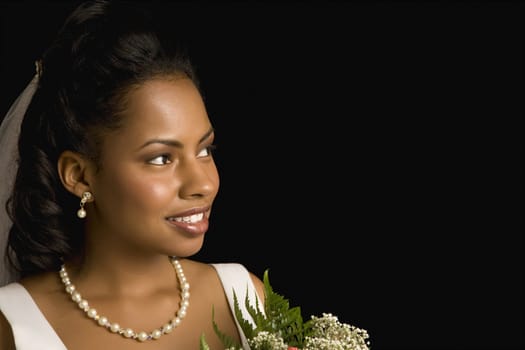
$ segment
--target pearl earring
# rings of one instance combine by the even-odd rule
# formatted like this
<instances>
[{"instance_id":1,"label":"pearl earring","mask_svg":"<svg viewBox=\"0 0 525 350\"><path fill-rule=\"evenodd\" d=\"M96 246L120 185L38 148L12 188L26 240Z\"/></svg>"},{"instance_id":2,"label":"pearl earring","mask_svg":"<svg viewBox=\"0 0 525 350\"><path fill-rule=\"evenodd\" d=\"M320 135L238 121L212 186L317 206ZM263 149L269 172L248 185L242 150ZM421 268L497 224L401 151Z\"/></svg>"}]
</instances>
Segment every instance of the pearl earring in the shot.
<instances>
[{"instance_id":1,"label":"pearl earring","mask_svg":"<svg viewBox=\"0 0 525 350\"><path fill-rule=\"evenodd\" d=\"M83 193L82 196L80 203L80 208L77 212L77 216L80 218L85 218L87 214L86 210L84 208L85 203L92 198L92 194L88 191L87 191Z\"/></svg>"}]
</instances>

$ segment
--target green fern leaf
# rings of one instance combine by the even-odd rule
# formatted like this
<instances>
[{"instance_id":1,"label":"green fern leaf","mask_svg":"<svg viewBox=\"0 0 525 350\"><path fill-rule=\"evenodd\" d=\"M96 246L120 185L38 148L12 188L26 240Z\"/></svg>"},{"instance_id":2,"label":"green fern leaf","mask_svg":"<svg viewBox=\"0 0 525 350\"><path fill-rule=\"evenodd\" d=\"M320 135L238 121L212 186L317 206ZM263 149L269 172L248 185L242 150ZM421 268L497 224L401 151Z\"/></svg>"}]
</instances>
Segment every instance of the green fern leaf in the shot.
<instances>
[{"instance_id":1,"label":"green fern leaf","mask_svg":"<svg viewBox=\"0 0 525 350\"><path fill-rule=\"evenodd\" d=\"M202 350L211 350L205 339L205 335L203 333L200 338L200 345L199 349Z\"/></svg>"},{"instance_id":2,"label":"green fern leaf","mask_svg":"<svg viewBox=\"0 0 525 350\"><path fill-rule=\"evenodd\" d=\"M304 347L305 337L312 333L311 322L303 322L300 307L290 307L289 301L279 294L274 292L269 280L269 269L264 271L263 279L265 296L263 308L260 304L256 294L254 295L255 307L250 303L248 292L246 289L245 307L253 322L245 319L240 307L238 297L233 289L234 305L234 313L237 320L246 337L250 339L254 338L259 332L264 331L280 335L286 344L300 348ZM214 321L213 326L216 333L224 344L226 349L230 346L241 346L230 337L221 332ZM210 350L206 349L201 347L201 350Z\"/></svg>"},{"instance_id":3,"label":"green fern leaf","mask_svg":"<svg viewBox=\"0 0 525 350\"><path fill-rule=\"evenodd\" d=\"M214 308L212 305L212 323L215 334L217 335L223 344L225 348L235 347L236 348L242 348L240 344L234 339L220 330L214 318Z\"/></svg>"}]
</instances>

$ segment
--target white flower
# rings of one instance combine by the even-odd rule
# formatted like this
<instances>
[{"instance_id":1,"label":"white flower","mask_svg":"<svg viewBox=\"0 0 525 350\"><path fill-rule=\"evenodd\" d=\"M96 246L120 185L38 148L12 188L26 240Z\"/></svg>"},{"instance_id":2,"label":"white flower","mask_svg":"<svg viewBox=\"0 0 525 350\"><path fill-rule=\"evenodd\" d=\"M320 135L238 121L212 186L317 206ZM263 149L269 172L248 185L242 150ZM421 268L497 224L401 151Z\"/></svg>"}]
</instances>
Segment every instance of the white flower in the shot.
<instances>
[{"instance_id":1,"label":"white flower","mask_svg":"<svg viewBox=\"0 0 525 350\"><path fill-rule=\"evenodd\" d=\"M312 316L312 335L306 337L305 347L304 350L369 350L368 334L367 331L345 323L341 323L336 316L329 313L323 313L322 317Z\"/></svg>"},{"instance_id":2,"label":"white flower","mask_svg":"<svg viewBox=\"0 0 525 350\"><path fill-rule=\"evenodd\" d=\"M252 350L262 350L266 349L277 350L287 350L288 346L286 345L281 337L275 334L264 331L260 331L256 336L251 339L248 339L248 342Z\"/></svg>"}]
</instances>

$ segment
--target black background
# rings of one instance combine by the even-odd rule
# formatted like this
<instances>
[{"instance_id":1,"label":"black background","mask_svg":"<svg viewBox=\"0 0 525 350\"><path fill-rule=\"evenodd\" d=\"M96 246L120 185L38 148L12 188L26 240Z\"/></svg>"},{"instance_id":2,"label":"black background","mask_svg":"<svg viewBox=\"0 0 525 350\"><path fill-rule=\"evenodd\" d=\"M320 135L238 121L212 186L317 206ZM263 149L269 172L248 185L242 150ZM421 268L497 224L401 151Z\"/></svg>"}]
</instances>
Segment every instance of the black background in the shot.
<instances>
[{"instance_id":1,"label":"black background","mask_svg":"<svg viewBox=\"0 0 525 350\"><path fill-rule=\"evenodd\" d=\"M196 258L209 262L240 261L259 276L268 268L273 289L289 298L292 306L300 305L305 318L330 311L342 320L369 330L373 349L524 349L523 288L523 4L519 2L376 2L223 2L147 2L158 5L163 18L173 23L173 30L187 37L201 81L211 119L217 130L216 158L221 176L221 188L205 245ZM34 75L33 64L78 1L44 2L21 1L0 4L1 56L1 115Z\"/></svg>"}]
</instances>

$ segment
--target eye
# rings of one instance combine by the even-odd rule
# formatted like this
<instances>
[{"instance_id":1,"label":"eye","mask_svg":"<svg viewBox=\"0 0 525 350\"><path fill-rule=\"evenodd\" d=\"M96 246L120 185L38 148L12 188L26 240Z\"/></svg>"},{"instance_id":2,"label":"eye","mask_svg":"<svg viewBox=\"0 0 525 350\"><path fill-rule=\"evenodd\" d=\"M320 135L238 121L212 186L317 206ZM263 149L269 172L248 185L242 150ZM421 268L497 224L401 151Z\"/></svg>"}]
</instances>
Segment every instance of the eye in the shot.
<instances>
[{"instance_id":1,"label":"eye","mask_svg":"<svg viewBox=\"0 0 525 350\"><path fill-rule=\"evenodd\" d=\"M155 165L164 165L168 164L172 162L169 155L165 154L161 155L149 160L148 163Z\"/></svg>"},{"instance_id":2,"label":"eye","mask_svg":"<svg viewBox=\"0 0 525 350\"><path fill-rule=\"evenodd\" d=\"M208 157L212 155L214 149L216 149L216 146L214 145L210 145L204 148L198 153L197 157L199 158L204 157Z\"/></svg>"}]
</instances>

